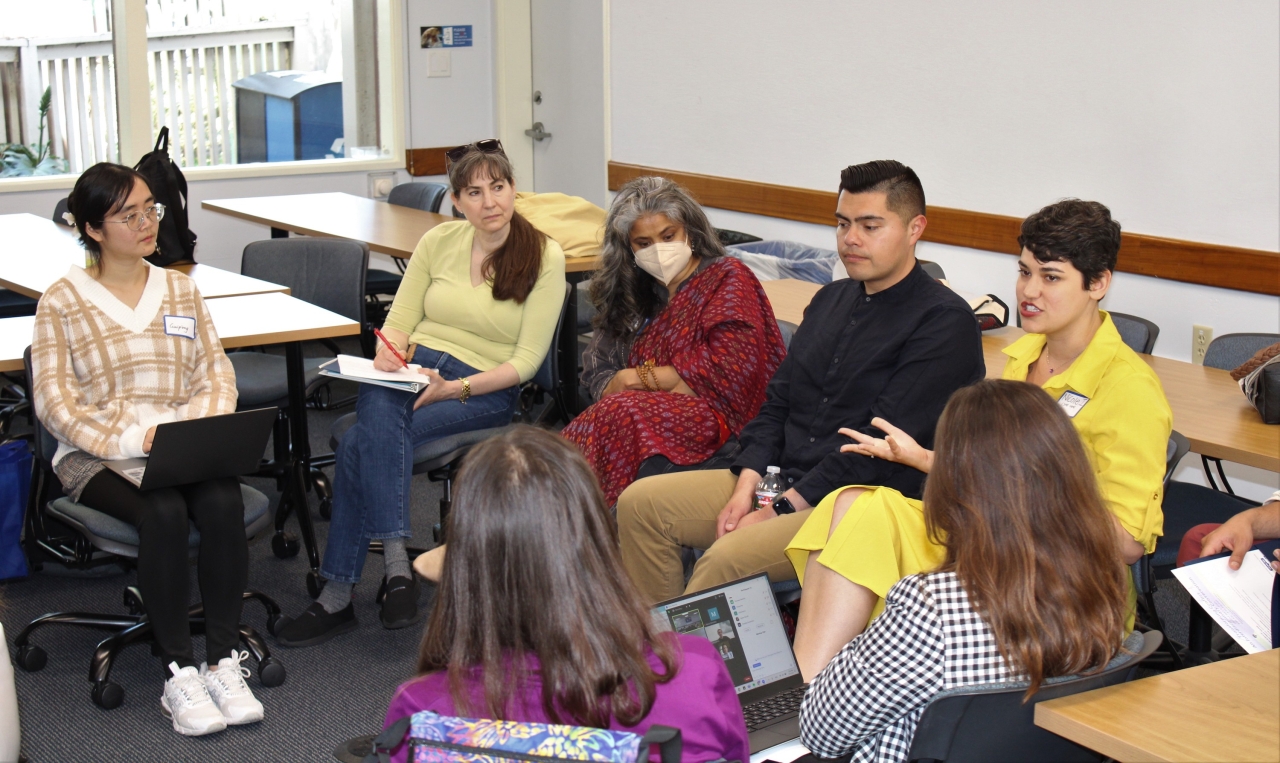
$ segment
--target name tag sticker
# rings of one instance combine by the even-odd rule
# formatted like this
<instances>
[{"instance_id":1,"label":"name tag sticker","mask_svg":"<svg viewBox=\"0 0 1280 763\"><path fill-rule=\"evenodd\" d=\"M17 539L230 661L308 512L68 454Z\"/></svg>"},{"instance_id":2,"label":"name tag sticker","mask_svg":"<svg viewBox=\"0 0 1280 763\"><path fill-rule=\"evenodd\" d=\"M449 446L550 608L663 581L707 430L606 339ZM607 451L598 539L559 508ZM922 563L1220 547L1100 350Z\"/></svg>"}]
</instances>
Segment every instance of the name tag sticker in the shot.
<instances>
[{"instance_id":1,"label":"name tag sticker","mask_svg":"<svg viewBox=\"0 0 1280 763\"><path fill-rule=\"evenodd\" d=\"M1059 398L1058 403L1070 418L1075 418L1082 408L1089 402L1089 398L1071 391L1067 391Z\"/></svg>"},{"instance_id":2,"label":"name tag sticker","mask_svg":"<svg viewBox=\"0 0 1280 763\"><path fill-rule=\"evenodd\" d=\"M169 315L164 315L164 330L167 335L183 337L194 340L196 328L196 322L194 317L189 317Z\"/></svg>"}]
</instances>

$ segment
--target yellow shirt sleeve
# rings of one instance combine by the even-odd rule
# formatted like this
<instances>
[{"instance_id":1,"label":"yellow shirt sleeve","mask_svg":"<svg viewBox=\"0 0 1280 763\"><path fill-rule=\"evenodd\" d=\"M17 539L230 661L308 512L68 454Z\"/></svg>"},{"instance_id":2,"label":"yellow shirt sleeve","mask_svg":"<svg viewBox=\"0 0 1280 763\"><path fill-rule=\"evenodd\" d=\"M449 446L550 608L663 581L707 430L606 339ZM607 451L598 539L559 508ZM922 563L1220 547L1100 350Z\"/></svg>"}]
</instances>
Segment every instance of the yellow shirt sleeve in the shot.
<instances>
[{"instance_id":1,"label":"yellow shirt sleeve","mask_svg":"<svg viewBox=\"0 0 1280 763\"><path fill-rule=\"evenodd\" d=\"M548 237L543 250L541 271L524 305L524 312L514 350L508 362L515 368L522 383L528 381L534 377L550 349L556 327L563 308L565 296L565 256L559 244Z\"/></svg>"},{"instance_id":2,"label":"yellow shirt sleeve","mask_svg":"<svg viewBox=\"0 0 1280 763\"><path fill-rule=\"evenodd\" d=\"M1127 374L1109 384L1105 381L1088 405L1096 408L1090 412L1086 426L1078 426L1094 466L1102 496L1108 508L1131 535L1150 553L1154 551L1157 539L1163 534L1162 498L1167 446L1172 426L1172 415L1158 379L1149 374Z\"/></svg>"}]
</instances>

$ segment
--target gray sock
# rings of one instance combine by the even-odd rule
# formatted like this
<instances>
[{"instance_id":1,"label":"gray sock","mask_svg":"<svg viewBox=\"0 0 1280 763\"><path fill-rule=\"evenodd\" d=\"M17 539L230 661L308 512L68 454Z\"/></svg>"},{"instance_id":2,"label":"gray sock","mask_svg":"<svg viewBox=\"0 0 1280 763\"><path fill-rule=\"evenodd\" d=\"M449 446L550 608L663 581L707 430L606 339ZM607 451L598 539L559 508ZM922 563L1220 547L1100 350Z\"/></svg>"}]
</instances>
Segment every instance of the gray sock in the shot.
<instances>
[{"instance_id":1,"label":"gray sock","mask_svg":"<svg viewBox=\"0 0 1280 763\"><path fill-rule=\"evenodd\" d=\"M351 602L354 583L340 582L328 580L317 601L327 613L333 614L345 609Z\"/></svg>"},{"instance_id":2,"label":"gray sock","mask_svg":"<svg viewBox=\"0 0 1280 763\"><path fill-rule=\"evenodd\" d=\"M406 549L406 539L402 537L383 539L385 573L388 580L394 577L411 577L411 568Z\"/></svg>"}]
</instances>

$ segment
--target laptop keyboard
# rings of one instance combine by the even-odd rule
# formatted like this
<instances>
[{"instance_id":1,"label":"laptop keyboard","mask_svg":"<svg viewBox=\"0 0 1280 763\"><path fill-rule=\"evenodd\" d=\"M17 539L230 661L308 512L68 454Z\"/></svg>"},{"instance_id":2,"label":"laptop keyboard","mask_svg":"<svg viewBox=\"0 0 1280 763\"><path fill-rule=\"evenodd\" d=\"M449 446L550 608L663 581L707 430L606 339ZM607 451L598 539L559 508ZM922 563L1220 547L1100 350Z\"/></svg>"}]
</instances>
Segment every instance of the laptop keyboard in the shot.
<instances>
[{"instance_id":1,"label":"laptop keyboard","mask_svg":"<svg viewBox=\"0 0 1280 763\"><path fill-rule=\"evenodd\" d=\"M797 714L807 686L800 686L793 689L758 701L743 707L743 711L748 731L754 731L791 715Z\"/></svg>"},{"instance_id":2,"label":"laptop keyboard","mask_svg":"<svg viewBox=\"0 0 1280 763\"><path fill-rule=\"evenodd\" d=\"M123 470L127 476L135 480L141 480L146 470L146 466L141 466Z\"/></svg>"}]
</instances>

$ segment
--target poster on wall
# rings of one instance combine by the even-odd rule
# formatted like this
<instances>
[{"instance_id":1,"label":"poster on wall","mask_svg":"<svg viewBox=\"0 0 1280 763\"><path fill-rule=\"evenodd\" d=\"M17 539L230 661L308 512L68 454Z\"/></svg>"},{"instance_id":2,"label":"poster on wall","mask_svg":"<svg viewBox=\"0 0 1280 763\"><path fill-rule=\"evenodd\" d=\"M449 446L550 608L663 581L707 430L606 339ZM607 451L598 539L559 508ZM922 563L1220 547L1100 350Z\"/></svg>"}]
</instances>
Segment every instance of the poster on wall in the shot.
<instances>
[{"instance_id":1,"label":"poster on wall","mask_svg":"<svg viewBox=\"0 0 1280 763\"><path fill-rule=\"evenodd\" d=\"M472 47L472 25L456 25L454 26L425 26L420 28L420 36L421 48L439 48Z\"/></svg>"}]
</instances>

